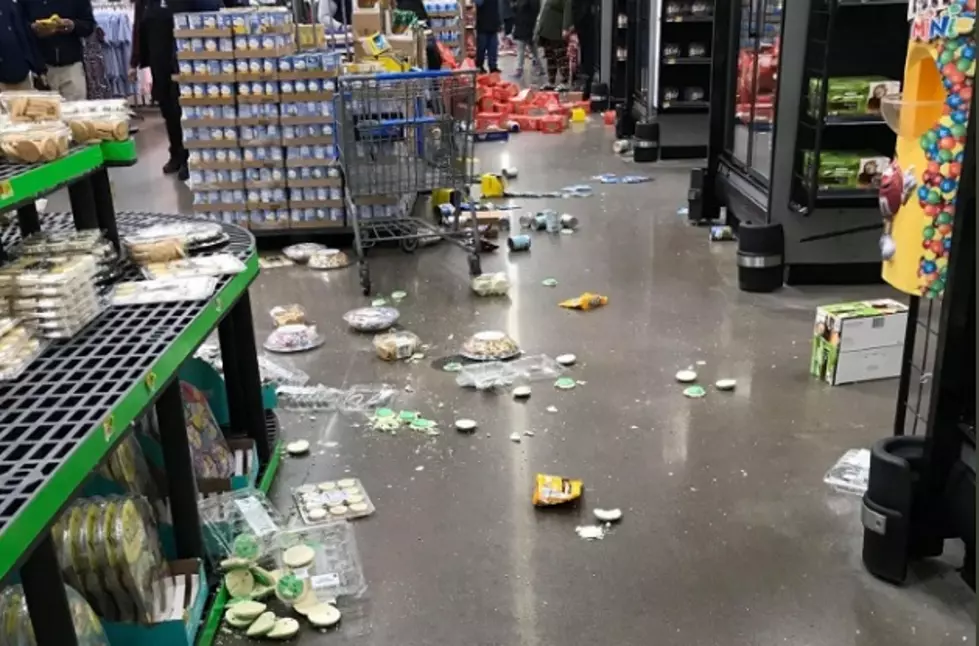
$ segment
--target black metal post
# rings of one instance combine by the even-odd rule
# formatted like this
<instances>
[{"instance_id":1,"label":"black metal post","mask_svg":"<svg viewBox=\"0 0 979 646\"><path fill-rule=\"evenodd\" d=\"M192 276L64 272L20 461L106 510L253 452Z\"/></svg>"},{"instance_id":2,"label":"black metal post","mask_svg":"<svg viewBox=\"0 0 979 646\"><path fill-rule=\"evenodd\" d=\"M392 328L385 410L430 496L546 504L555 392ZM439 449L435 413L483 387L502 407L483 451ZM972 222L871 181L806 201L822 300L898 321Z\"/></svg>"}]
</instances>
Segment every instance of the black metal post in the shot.
<instances>
[{"instance_id":1,"label":"black metal post","mask_svg":"<svg viewBox=\"0 0 979 646\"><path fill-rule=\"evenodd\" d=\"M21 576L30 618L33 628L36 645L41 646L77 646L78 641L61 574L55 547L50 532L45 532L42 538L24 564L21 570Z\"/></svg>"},{"instance_id":2,"label":"black metal post","mask_svg":"<svg viewBox=\"0 0 979 646\"><path fill-rule=\"evenodd\" d=\"M100 168L93 173L90 178L94 201L94 207L99 228L110 242L115 246L117 253L119 249L119 238L112 194L107 168Z\"/></svg>"},{"instance_id":3,"label":"black metal post","mask_svg":"<svg viewBox=\"0 0 979 646\"><path fill-rule=\"evenodd\" d=\"M86 177L74 182L68 188L69 198L76 230L95 229L99 226L96 210L94 192L90 179Z\"/></svg>"},{"instance_id":4,"label":"black metal post","mask_svg":"<svg viewBox=\"0 0 979 646\"><path fill-rule=\"evenodd\" d=\"M265 426L265 417L261 391L261 381L254 337L254 328L249 295L247 290L234 306L228 316L233 319L234 343L228 351L222 343L222 357L227 352L236 352L237 371L232 374L225 370L226 383L230 389L237 389L241 396L243 429L249 438L254 440L261 464L267 464L271 453Z\"/></svg>"},{"instance_id":5,"label":"black metal post","mask_svg":"<svg viewBox=\"0 0 979 646\"><path fill-rule=\"evenodd\" d=\"M909 302L908 319L902 357L902 367L897 398L897 405L895 417L894 436L905 436L905 430L911 374L914 363L914 350L917 332L920 301L920 297L911 297Z\"/></svg>"},{"instance_id":6,"label":"black metal post","mask_svg":"<svg viewBox=\"0 0 979 646\"><path fill-rule=\"evenodd\" d=\"M229 313L220 323L218 329L223 370L225 377L225 386L228 402L230 428L233 435L247 433L247 423L245 419L246 404L240 386L240 380L235 377L239 372L234 324L234 317Z\"/></svg>"},{"instance_id":7,"label":"black metal post","mask_svg":"<svg viewBox=\"0 0 979 646\"><path fill-rule=\"evenodd\" d=\"M197 503L198 493L185 422L179 380L174 379L161 394L155 405L168 486L168 493L173 521L177 558L199 558L203 556L202 535Z\"/></svg>"},{"instance_id":8,"label":"black metal post","mask_svg":"<svg viewBox=\"0 0 979 646\"><path fill-rule=\"evenodd\" d=\"M32 202L17 209L18 224L21 231L22 236L26 237L41 230L39 215L36 206L36 202Z\"/></svg>"}]
</instances>

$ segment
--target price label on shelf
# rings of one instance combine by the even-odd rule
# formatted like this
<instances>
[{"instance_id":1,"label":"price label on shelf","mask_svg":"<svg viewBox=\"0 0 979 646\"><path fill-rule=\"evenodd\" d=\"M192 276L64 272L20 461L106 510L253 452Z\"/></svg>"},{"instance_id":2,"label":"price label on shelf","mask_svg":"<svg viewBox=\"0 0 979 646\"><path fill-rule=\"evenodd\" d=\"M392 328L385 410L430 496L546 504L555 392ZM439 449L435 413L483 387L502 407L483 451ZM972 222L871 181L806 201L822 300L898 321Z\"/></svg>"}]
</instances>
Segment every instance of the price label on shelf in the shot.
<instances>
[{"instance_id":1,"label":"price label on shelf","mask_svg":"<svg viewBox=\"0 0 979 646\"><path fill-rule=\"evenodd\" d=\"M4 181L0 183L0 199L6 200L12 198L14 194L13 188L10 181Z\"/></svg>"}]
</instances>

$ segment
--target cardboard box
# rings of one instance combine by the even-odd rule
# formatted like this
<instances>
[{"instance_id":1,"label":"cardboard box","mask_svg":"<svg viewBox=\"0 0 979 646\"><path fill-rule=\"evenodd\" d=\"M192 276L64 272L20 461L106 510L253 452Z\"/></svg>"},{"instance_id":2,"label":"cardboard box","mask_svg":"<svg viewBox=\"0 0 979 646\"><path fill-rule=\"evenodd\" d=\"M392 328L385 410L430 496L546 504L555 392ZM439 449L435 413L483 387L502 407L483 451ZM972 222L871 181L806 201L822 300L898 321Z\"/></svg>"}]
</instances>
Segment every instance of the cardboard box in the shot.
<instances>
[{"instance_id":1,"label":"cardboard box","mask_svg":"<svg viewBox=\"0 0 979 646\"><path fill-rule=\"evenodd\" d=\"M810 373L832 385L858 382L899 376L908 317L908 306L890 299L844 303L819 307L816 312L810 369Z\"/></svg>"},{"instance_id":2,"label":"cardboard box","mask_svg":"<svg viewBox=\"0 0 979 646\"><path fill-rule=\"evenodd\" d=\"M424 33L417 30L412 30L402 34L396 34L387 36L387 40L393 52L408 62L410 66L422 68L425 66L425 60L419 58L419 51L425 52L424 37Z\"/></svg>"},{"instance_id":3,"label":"cardboard box","mask_svg":"<svg viewBox=\"0 0 979 646\"><path fill-rule=\"evenodd\" d=\"M354 36L359 38L371 36L376 33L385 33L384 15L384 11L379 4L378 4L367 9L358 7L354 9L351 19L351 25Z\"/></svg>"}]
</instances>

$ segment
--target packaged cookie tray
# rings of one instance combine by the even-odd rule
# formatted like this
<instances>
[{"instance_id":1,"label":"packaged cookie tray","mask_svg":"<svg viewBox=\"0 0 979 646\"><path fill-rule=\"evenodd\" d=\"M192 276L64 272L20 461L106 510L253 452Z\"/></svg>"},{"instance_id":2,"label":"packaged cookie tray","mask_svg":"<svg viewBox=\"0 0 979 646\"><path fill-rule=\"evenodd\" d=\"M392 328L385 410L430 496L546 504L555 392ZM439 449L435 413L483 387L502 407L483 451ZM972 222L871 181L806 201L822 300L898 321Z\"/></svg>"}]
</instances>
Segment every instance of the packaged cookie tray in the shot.
<instances>
[{"instance_id":1,"label":"packaged cookie tray","mask_svg":"<svg viewBox=\"0 0 979 646\"><path fill-rule=\"evenodd\" d=\"M307 595L313 595L316 602L330 602L339 597L356 597L363 593L367 586L353 528L349 522L335 520L307 527L296 527L283 530L276 534L274 542L276 565L279 570L294 575L303 586L300 592L283 601L305 605L312 601Z\"/></svg>"},{"instance_id":2,"label":"packaged cookie tray","mask_svg":"<svg viewBox=\"0 0 979 646\"><path fill-rule=\"evenodd\" d=\"M27 327L17 326L0 337L0 381L7 381L15 379L21 375L24 371L46 348L46 342L34 336Z\"/></svg>"},{"instance_id":3,"label":"packaged cookie tray","mask_svg":"<svg viewBox=\"0 0 979 646\"><path fill-rule=\"evenodd\" d=\"M308 526L321 523L328 519L354 519L374 514L375 507L358 478L345 478L334 481L326 481L315 484L303 484L293 489L292 493L301 518Z\"/></svg>"},{"instance_id":4,"label":"packaged cookie tray","mask_svg":"<svg viewBox=\"0 0 979 646\"><path fill-rule=\"evenodd\" d=\"M63 98L57 92L29 91L4 91L0 96L0 105L11 123L20 124L59 121L62 117Z\"/></svg>"},{"instance_id":5,"label":"packaged cookie tray","mask_svg":"<svg viewBox=\"0 0 979 646\"><path fill-rule=\"evenodd\" d=\"M67 321L84 319L94 312L101 310L104 305L103 300L91 289L91 293L73 300L57 298L16 298L11 301L11 311L24 321L33 320Z\"/></svg>"},{"instance_id":6,"label":"packaged cookie tray","mask_svg":"<svg viewBox=\"0 0 979 646\"><path fill-rule=\"evenodd\" d=\"M64 579L85 596L97 614L109 620L149 624L153 621L153 613L164 591L160 582L168 573L167 563L163 558L151 505L144 497L119 497L82 499L69 508L51 530Z\"/></svg>"},{"instance_id":7,"label":"packaged cookie tray","mask_svg":"<svg viewBox=\"0 0 979 646\"><path fill-rule=\"evenodd\" d=\"M130 120L129 115L105 113L90 113L67 116L63 119L68 126L72 137L76 142L85 143L108 141L125 141L129 139Z\"/></svg>"},{"instance_id":8,"label":"packaged cookie tray","mask_svg":"<svg viewBox=\"0 0 979 646\"><path fill-rule=\"evenodd\" d=\"M19 252L24 255L48 255L90 253L97 256L103 252L103 246L112 246L105 238L100 230L94 229L89 229L80 231L62 232L37 232L30 235L21 242Z\"/></svg>"},{"instance_id":9,"label":"packaged cookie tray","mask_svg":"<svg viewBox=\"0 0 979 646\"><path fill-rule=\"evenodd\" d=\"M76 281L85 279L90 280L97 272L96 261L90 256L82 255L80 256L59 256L43 258L31 257L22 257L0 269L0 292L6 289L17 289L31 287L50 287L69 284L76 284Z\"/></svg>"},{"instance_id":10,"label":"packaged cookie tray","mask_svg":"<svg viewBox=\"0 0 979 646\"><path fill-rule=\"evenodd\" d=\"M41 122L37 123L10 123L0 131L0 151L9 160L18 163L28 163L49 162L67 155L71 140L71 130L63 122Z\"/></svg>"}]
</instances>

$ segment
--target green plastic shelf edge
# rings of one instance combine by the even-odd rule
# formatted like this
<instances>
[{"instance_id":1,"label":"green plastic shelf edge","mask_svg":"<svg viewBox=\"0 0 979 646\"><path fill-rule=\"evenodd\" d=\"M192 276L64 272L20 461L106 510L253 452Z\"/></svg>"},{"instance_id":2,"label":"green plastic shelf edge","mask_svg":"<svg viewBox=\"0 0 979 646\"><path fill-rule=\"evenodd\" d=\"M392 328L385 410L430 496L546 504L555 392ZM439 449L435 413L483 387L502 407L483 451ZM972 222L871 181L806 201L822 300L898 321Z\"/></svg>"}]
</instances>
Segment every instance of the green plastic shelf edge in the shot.
<instances>
[{"instance_id":1,"label":"green plastic shelf edge","mask_svg":"<svg viewBox=\"0 0 979 646\"><path fill-rule=\"evenodd\" d=\"M135 419L151 404L158 392L158 388L169 383L183 363L206 338L228 310L247 289L259 272L257 255L253 250L246 262L246 269L232 278L222 289L213 296L207 306L178 336L164 354L159 357L148 372L154 374L157 388L150 387L145 380L136 381L126 394L106 416L112 421L108 427L99 425L91 429L86 438L79 443L52 474L46 486L37 492L0 535L0 581L4 578L31 547L36 539L53 521L78 488L115 445ZM94 147L95 155L101 160L99 149Z\"/></svg>"},{"instance_id":2,"label":"green plastic shelf edge","mask_svg":"<svg viewBox=\"0 0 979 646\"><path fill-rule=\"evenodd\" d=\"M137 158L136 144L132 138L127 140L119 142L114 141L101 143L102 156L105 163L127 164L136 162Z\"/></svg>"},{"instance_id":3,"label":"green plastic shelf edge","mask_svg":"<svg viewBox=\"0 0 979 646\"><path fill-rule=\"evenodd\" d=\"M97 169L103 165L103 158L100 146L90 145L73 151L64 157L34 168L0 182L0 213L23 201L41 196L76 178L84 175Z\"/></svg>"},{"instance_id":4,"label":"green plastic shelf edge","mask_svg":"<svg viewBox=\"0 0 979 646\"><path fill-rule=\"evenodd\" d=\"M228 593L226 588L221 584L208 615L203 628L198 635L196 646L211 646L216 635L228 601ZM276 476L280 464L283 447L280 439L273 448L270 459L263 476L258 485L259 490L267 494Z\"/></svg>"}]
</instances>

